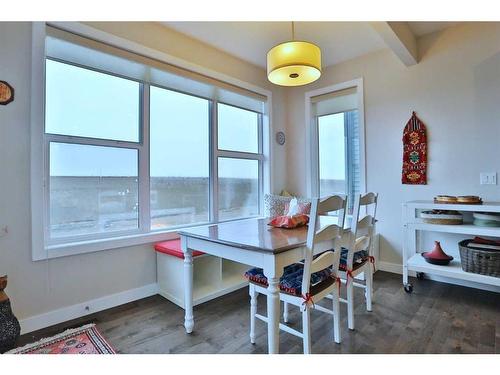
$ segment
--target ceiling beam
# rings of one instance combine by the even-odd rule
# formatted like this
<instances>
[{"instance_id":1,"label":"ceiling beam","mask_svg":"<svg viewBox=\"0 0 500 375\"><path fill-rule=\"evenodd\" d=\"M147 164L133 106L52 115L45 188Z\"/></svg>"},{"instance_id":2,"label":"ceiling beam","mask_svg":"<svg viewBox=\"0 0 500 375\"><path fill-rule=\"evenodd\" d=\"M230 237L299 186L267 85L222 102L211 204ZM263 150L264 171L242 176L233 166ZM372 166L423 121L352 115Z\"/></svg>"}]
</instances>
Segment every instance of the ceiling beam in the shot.
<instances>
[{"instance_id":1,"label":"ceiling beam","mask_svg":"<svg viewBox=\"0 0 500 375\"><path fill-rule=\"evenodd\" d=\"M377 32L387 45L402 62L407 66L411 66L418 63L418 58L417 39L406 22L369 22L373 29Z\"/></svg>"}]
</instances>

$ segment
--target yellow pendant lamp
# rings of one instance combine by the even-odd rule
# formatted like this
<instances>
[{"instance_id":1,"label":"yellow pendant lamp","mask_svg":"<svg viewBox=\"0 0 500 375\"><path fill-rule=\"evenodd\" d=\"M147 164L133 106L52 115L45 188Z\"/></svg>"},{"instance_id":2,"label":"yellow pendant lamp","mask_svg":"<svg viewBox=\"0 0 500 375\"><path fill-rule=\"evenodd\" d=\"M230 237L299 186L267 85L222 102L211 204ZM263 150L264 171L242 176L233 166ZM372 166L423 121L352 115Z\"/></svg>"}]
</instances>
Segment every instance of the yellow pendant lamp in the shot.
<instances>
[{"instance_id":1,"label":"yellow pendant lamp","mask_svg":"<svg viewBox=\"0 0 500 375\"><path fill-rule=\"evenodd\" d=\"M303 41L295 41L294 28L294 24L292 21L292 41L282 43L272 48L267 55L267 72L269 81L275 84L283 86L301 86L316 81L321 76L321 51L319 47L311 43Z\"/></svg>"}]
</instances>

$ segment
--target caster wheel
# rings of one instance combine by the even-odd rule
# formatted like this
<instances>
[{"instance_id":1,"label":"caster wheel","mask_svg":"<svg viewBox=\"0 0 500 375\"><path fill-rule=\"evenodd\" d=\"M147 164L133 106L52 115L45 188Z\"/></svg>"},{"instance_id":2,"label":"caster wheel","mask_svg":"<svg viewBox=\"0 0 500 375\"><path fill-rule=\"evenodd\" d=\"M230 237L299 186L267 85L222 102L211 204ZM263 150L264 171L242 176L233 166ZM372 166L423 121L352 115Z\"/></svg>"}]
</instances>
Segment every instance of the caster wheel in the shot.
<instances>
[{"instance_id":1,"label":"caster wheel","mask_svg":"<svg viewBox=\"0 0 500 375\"><path fill-rule=\"evenodd\" d=\"M417 272L417 273L416 275L418 280L423 280L424 278L424 273L422 272Z\"/></svg>"},{"instance_id":2,"label":"caster wheel","mask_svg":"<svg viewBox=\"0 0 500 375\"><path fill-rule=\"evenodd\" d=\"M406 284L405 286L404 284L404 289L406 293L412 293L413 291L413 285L411 284Z\"/></svg>"}]
</instances>

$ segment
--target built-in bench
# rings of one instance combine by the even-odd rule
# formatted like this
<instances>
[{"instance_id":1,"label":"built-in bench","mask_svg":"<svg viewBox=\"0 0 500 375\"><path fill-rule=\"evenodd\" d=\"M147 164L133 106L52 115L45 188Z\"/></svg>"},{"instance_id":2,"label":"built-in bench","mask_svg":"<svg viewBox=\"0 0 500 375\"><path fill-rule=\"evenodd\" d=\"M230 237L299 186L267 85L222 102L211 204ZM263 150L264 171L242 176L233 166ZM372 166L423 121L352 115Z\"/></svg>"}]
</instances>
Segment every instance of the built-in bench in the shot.
<instances>
[{"instance_id":1,"label":"built-in bench","mask_svg":"<svg viewBox=\"0 0 500 375\"><path fill-rule=\"evenodd\" d=\"M199 250L193 250L193 293L194 305L200 304L228 293L248 285L243 275L250 267L246 265L206 254ZM157 278L159 289L159 294L181 307L184 308L184 256L181 247L180 239L176 239L157 243L155 246L157 257Z\"/></svg>"}]
</instances>

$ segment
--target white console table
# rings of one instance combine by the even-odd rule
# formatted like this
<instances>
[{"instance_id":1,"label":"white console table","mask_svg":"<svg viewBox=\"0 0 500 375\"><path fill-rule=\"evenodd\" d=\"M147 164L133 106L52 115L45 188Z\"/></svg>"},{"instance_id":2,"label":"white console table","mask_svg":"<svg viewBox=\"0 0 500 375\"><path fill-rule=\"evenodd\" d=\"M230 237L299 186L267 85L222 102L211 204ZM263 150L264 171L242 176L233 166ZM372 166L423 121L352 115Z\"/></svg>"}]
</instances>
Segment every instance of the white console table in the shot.
<instances>
[{"instance_id":1,"label":"white console table","mask_svg":"<svg viewBox=\"0 0 500 375\"><path fill-rule=\"evenodd\" d=\"M481 227L465 222L461 225L445 225L424 223L418 216L419 210L430 210L434 209L445 210L454 210L464 212L493 212L500 213L500 202L485 202L481 205L459 204L437 204L432 201L426 201L419 200L415 201L410 201L403 204L403 284L406 292L411 293L414 287L408 281L409 272L416 272L418 278L423 277L423 273L453 279L467 281L482 284L500 287L500 278L472 273L463 271L461 267L460 258L458 254L453 254L455 258L449 265L445 266L434 265L427 263L420 253L423 249L420 248L420 232L424 231L461 234L475 236L500 237L500 227Z\"/></svg>"}]
</instances>

